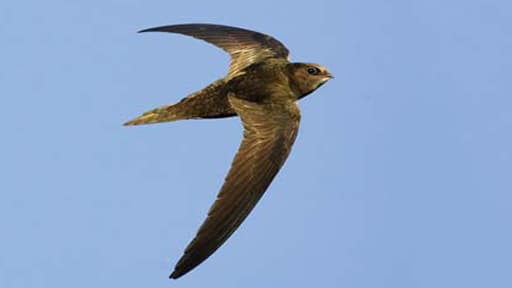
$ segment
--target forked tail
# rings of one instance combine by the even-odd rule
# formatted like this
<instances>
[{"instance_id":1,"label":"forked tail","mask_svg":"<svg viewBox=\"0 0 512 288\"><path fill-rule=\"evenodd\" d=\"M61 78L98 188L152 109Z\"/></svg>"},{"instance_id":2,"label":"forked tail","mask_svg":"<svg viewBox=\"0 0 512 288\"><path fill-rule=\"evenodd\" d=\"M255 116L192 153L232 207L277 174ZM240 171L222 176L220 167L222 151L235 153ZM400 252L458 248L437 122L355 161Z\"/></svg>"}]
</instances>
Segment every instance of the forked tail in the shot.
<instances>
[{"instance_id":1,"label":"forked tail","mask_svg":"<svg viewBox=\"0 0 512 288\"><path fill-rule=\"evenodd\" d=\"M188 117L183 109L178 109L181 107L175 107L181 103L176 103L178 104L163 106L146 112L140 116L123 124L124 125L136 125L149 124L174 121L183 119L194 118L192 117ZM188 116L193 116L192 114Z\"/></svg>"},{"instance_id":2,"label":"forked tail","mask_svg":"<svg viewBox=\"0 0 512 288\"><path fill-rule=\"evenodd\" d=\"M164 122L169 122L178 120L204 118L217 118L235 116L236 114L230 105L227 98L222 80L220 80L213 83L207 87L186 97L176 104L159 107L149 111L134 119L123 124L126 125L137 125L150 124Z\"/></svg>"}]
</instances>

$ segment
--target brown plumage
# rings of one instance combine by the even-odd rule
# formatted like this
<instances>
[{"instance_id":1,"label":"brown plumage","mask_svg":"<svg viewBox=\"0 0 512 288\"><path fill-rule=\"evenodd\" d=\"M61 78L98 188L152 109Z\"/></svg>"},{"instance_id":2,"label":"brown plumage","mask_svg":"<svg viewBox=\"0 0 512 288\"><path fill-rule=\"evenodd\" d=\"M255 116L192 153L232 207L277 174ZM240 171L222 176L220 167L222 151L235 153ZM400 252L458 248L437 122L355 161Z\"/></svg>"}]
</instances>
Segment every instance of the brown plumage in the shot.
<instances>
[{"instance_id":1,"label":"brown plumage","mask_svg":"<svg viewBox=\"0 0 512 288\"><path fill-rule=\"evenodd\" d=\"M185 119L229 117L239 115L245 131L242 142L215 202L208 212L208 216L176 265L170 277L175 279L187 273L206 259L220 247L240 225L260 199L285 161L295 140L298 130L300 118L300 112L296 101L309 94L330 79L332 75L323 67L317 64L293 63L288 62L288 49L276 39L264 34L239 28L209 24L185 24L151 28L140 32L156 31L178 33L204 40L217 46L231 54L230 68L226 77L216 81L205 88L188 96L177 103L154 109L133 120L124 125L137 125L172 121Z\"/></svg>"}]
</instances>

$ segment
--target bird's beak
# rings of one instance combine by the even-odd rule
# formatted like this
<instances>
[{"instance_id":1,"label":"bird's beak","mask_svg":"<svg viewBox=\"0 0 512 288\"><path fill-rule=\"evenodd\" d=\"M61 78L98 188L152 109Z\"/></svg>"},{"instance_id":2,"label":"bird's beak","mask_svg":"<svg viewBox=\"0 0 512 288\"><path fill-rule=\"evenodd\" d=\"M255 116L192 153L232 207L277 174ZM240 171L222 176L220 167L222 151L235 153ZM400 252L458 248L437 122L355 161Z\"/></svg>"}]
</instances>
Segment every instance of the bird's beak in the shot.
<instances>
[{"instance_id":1,"label":"bird's beak","mask_svg":"<svg viewBox=\"0 0 512 288\"><path fill-rule=\"evenodd\" d=\"M326 72L324 75L324 77L322 79L322 83L324 83L331 79L335 78L334 77L330 72Z\"/></svg>"}]
</instances>

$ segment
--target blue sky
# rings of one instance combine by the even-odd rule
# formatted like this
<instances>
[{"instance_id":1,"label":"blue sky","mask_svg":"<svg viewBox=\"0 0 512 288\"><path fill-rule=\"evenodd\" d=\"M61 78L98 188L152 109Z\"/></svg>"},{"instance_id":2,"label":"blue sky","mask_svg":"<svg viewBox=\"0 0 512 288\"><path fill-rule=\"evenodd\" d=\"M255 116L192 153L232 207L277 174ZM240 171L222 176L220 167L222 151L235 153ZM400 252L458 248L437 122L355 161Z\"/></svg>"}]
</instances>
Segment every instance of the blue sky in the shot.
<instances>
[{"instance_id":1,"label":"blue sky","mask_svg":"<svg viewBox=\"0 0 512 288\"><path fill-rule=\"evenodd\" d=\"M4 1L0 3L0 81L2 133L0 145L0 288L51 287L401 287L512 287L511 209L512 175L512 5L510 1L260 1L255 2L203 1ZM199 226L222 183L241 138L241 126L238 119L191 121L141 127L124 127L120 124L153 107L174 102L225 74L229 62L227 54L203 42L172 34L135 34L139 29L168 24L206 22L240 26L271 34L290 47L292 60L322 63L337 77L301 102L302 127L290 158L255 210L228 242L200 267L175 282L166 277Z\"/></svg>"}]
</instances>

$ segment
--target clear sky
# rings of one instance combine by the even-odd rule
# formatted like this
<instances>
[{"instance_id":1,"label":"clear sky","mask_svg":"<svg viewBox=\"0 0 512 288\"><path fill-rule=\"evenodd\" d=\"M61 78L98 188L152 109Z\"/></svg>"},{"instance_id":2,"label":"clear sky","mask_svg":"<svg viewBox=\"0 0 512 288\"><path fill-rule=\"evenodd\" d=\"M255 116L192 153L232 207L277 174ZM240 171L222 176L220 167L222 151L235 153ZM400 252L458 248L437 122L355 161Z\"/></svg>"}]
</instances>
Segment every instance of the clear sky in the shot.
<instances>
[{"instance_id":1,"label":"clear sky","mask_svg":"<svg viewBox=\"0 0 512 288\"><path fill-rule=\"evenodd\" d=\"M2 125L0 148L0 288L61 287L338 287L512 287L512 36L512 1L437 1L202 1L0 1L0 118ZM222 50L190 38L165 33L135 34L138 29L189 22L206 22L240 26L273 35L290 48L292 60L321 63L337 77L303 100L301 130L289 160L254 211L227 243L202 265L176 282L166 278L197 230L222 183L242 135L239 118L182 122L140 127L124 127L120 124L151 108L176 101L226 74L229 58Z\"/></svg>"}]
</instances>

